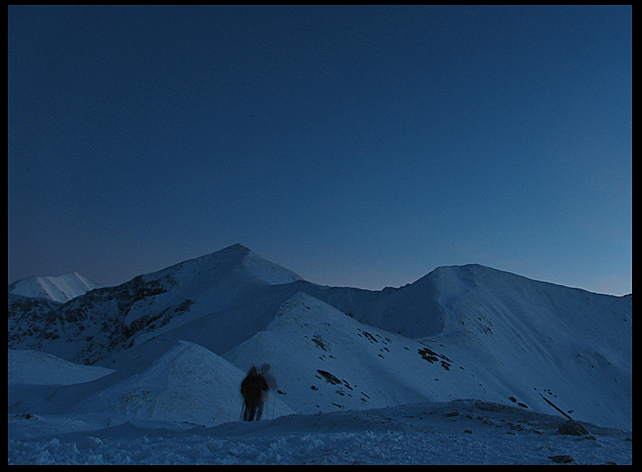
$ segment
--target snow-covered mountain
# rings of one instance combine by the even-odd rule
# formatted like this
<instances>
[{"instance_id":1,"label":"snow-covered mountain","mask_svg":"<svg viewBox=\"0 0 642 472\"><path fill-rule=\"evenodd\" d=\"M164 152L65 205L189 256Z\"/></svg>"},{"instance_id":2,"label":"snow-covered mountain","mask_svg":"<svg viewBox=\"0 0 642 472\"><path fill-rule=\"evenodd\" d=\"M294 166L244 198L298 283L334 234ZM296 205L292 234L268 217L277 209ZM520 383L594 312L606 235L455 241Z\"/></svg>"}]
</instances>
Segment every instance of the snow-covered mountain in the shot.
<instances>
[{"instance_id":1,"label":"snow-covered mountain","mask_svg":"<svg viewBox=\"0 0 642 472\"><path fill-rule=\"evenodd\" d=\"M238 383L249 366L269 363L280 387L273 393L275 416L290 411L299 413L328 412L470 398L515 406L526 411L568 416L602 425L630 430L632 426L632 297L607 296L542 282L477 265L439 268L406 287L377 291L321 286L303 280L291 271L265 260L239 244L220 251L136 278L119 286L93 290L64 304L42 299L30 299L9 294L9 348L44 351L70 361L112 369L116 372L87 383L57 388L47 393L48 403L39 404L40 394L19 386L24 398L9 405L10 412L49 415L82 420L85 428L96 427L87 418L100 418L101 427L129 420L179 427L189 423L209 425L239 417Z\"/></svg>"},{"instance_id":2,"label":"snow-covered mountain","mask_svg":"<svg viewBox=\"0 0 642 472\"><path fill-rule=\"evenodd\" d=\"M609 315L601 331L605 342L598 342L595 324L573 326L565 318L546 317L543 311L537 312L536 320L519 319L520 312L507 310L498 315L485 304L486 312L462 309L445 315L445 325L454 324L437 335L415 340L360 323L317 299L300 292L283 304L275 319L268 327L225 355L230 362L241 367L267 362L283 373L282 389L289 405L298 412L331 411L380 407L423 401L448 401L459 398L476 398L499 403L516 405L539 412L561 414L600 424L630 429L632 414L632 383L631 336L616 334L625 332L631 320ZM475 317L477 323L460 319L464 314ZM487 317L480 327L481 312ZM614 313L605 309L601 313L605 316Z\"/></svg>"},{"instance_id":3,"label":"snow-covered mountain","mask_svg":"<svg viewBox=\"0 0 642 472\"><path fill-rule=\"evenodd\" d=\"M54 301L64 303L89 291L99 288L97 284L87 279L77 272L73 272L58 276L30 277L15 282L9 285L9 293L29 298L43 298Z\"/></svg>"},{"instance_id":4,"label":"snow-covered mountain","mask_svg":"<svg viewBox=\"0 0 642 472\"><path fill-rule=\"evenodd\" d=\"M221 353L242 342L267 325L275 315L268 307L278 308L283 299L279 295L274 301L269 294L283 286L289 286L301 279L294 273L264 259L238 244L215 253L181 263L157 272L136 277L120 286L97 289L59 306L37 299L29 299L9 294L9 347L13 349L38 349L78 363L92 364L113 354L167 333L204 317L205 326L198 328L200 334L219 346L213 352ZM228 331L226 335L213 335L212 329L224 328Z\"/></svg>"}]
</instances>

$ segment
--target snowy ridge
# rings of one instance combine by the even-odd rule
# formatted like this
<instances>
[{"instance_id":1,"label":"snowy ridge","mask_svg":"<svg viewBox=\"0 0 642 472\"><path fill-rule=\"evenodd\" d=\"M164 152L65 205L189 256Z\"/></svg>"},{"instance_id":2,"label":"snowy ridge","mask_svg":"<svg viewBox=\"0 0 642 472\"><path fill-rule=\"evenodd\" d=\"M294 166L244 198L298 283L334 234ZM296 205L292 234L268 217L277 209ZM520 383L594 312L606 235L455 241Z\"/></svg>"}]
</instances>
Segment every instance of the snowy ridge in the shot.
<instances>
[{"instance_id":1,"label":"snowy ridge","mask_svg":"<svg viewBox=\"0 0 642 472\"><path fill-rule=\"evenodd\" d=\"M275 285L286 284L302 280L300 276L293 272L269 261L248 250L247 255L243 258L242 265L243 269L257 279L269 285Z\"/></svg>"},{"instance_id":2,"label":"snowy ridge","mask_svg":"<svg viewBox=\"0 0 642 472\"><path fill-rule=\"evenodd\" d=\"M9 286L9 293L30 298L45 298L54 301L64 303L99 287L98 285L87 279L77 272L72 272L59 276L30 277L15 282Z\"/></svg>"},{"instance_id":3,"label":"snowy ridge","mask_svg":"<svg viewBox=\"0 0 642 472\"><path fill-rule=\"evenodd\" d=\"M248 310L247 303L257 303L252 308L252 317L258 317L258 321L247 320L254 330L247 333L242 325L235 329L237 337L219 339L224 346L220 349L206 346L219 354L245 340L270 322L274 313L260 311L266 307L265 301L258 299L263 292L280 291L300 278L294 273L256 255L247 248L238 244L212 254L193 259L156 272L136 277L120 286L95 290L72 300L63 306L53 308L35 299L27 311L17 300L9 310L9 347L13 349L39 349L78 363L93 364L121 351L184 327L203 318L234 309ZM238 313L229 312L229 323L237 323ZM174 342L188 338L171 335ZM277 307L283 300L274 301Z\"/></svg>"},{"instance_id":4,"label":"snowy ridge","mask_svg":"<svg viewBox=\"0 0 642 472\"><path fill-rule=\"evenodd\" d=\"M474 379L452 360L433 351L440 348L431 345L432 349L416 341L359 323L323 302L303 293L298 293L282 305L275 319L268 327L223 356L233 364L242 367L266 363L272 364L276 376L281 378L280 385L284 400L298 412L332 411L374 408L424 401L444 401L465 397L479 397L485 394Z\"/></svg>"},{"instance_id":5,"label":"snowy ridge","mask_svg":"<svg viewBox=\"0 0 642 472\"><path fill-rule=\"evenodd\" d=\"M478 377L512 389L512 396L532 408L543 401L553 403L565 412L591 422L628 429L632 428L632 314L631 297L611 297L526 279L520 276L473 265L449 270L458 273L458 293L444 304L444 330L430 339L445 345L447 355L460 358L476 359ZM463 294L459 291L461 286L472 287Z\"/></svg>"},{"instance_id":6,"label":"snowy ridge","mask_svg":"<svg viewBox=\"0 0 642 472\"><path fill-rule=\"evenodd\" d=\"M296 411L303 412L372 408L424 401L446 401L458 398L476 398L504 404L518 404L526 409L554 413L558 407L566 414L602 425L611 425L626 429L632 428L632 363L625 359L617 360L620 350L615 339L613 347L605 343L599 348L582 328L569 336L567 327L545 318L540 321L550 329L539 331L521 324L516 332L507 312L501 320L494 319L493 332L486 327L417 341L362 324L315 298L299 293L283 304L276 318L266 329L223 356L242 368L265 361L286 373L282 382L286 400Z\"/></svg>"}]
</instances>

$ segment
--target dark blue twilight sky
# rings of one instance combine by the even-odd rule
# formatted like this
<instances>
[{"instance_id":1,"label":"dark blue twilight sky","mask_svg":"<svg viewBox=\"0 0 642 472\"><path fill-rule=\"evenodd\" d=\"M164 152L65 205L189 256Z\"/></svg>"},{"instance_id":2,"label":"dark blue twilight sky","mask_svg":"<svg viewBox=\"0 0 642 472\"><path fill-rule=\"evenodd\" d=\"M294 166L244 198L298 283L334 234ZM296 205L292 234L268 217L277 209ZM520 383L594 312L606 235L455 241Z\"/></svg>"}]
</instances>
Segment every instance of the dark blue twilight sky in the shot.
<instances>
[{"instance_id":1,"label":"dark blue twilight sky","mask_svg":"<svg viewBox=\"0 0 642 472\"><path fill-rule=\"evenodd\" d=\"M111 285L239 242L315 283L378 289L413 282L438 266L478 263L538 279L620 295L632 291L632 7L107 7L9 6L8 11L8 226L9 282L31 275L57 275L74 270L102 285Z\"/></svg>"}]
</instances>

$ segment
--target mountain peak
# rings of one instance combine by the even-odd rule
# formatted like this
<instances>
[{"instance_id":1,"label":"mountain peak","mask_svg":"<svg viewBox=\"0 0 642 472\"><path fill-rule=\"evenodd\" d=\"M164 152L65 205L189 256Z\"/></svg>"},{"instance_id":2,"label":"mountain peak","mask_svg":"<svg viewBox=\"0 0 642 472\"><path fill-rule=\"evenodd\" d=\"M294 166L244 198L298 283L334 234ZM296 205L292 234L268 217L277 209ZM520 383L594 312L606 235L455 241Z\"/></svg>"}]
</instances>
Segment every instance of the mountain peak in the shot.
<instances>
[{"instance_id":1,"label":"mountain peak","mask_svg":"<svg viewBox=\"0 0 642 472\"><path fill-rule=\"evenodd\" d=\"M251 249L239 243L236 243L212 254L224 253L237 254L241 255L245 255L251 252L252 252Z\"/></svg>"},{"instance_id":2,"label":"mountain peak","mask_svg":"<svg viewBox=\"0 0 642 472\"><path fill-rule=\"evenodd\" d=\"M224 249L231 249L245 251L250 251L250 248L247 247L240 243L236 243Z\"/></svg>"},{"instance_id":3,"label":"mountain peak","mask_svg":"<svg viewBox=\"0 0 642 472\"><path fill-rule=\"evenodd\" d=\"M221 250L201 257L193 260L194 261L211 261L216 265L224 265L230 268L236 275L246 279L250 278L269 285L278 285L303 280L300 276L292 271L266 259L252 251L251 249L239 243L236 243ZM187 261L184 263L191 263L192 261Z\"/></svg>"},{"instance_id":4,"label":"mountain peak","mask_svg":"<svg viewBox=\"0 0 642 472\"><path fill-rule=\"evenodd\" d=\"M240 278L270 285L277 285L302 280L302 278L293 272L277 264L267 260L255 253L244 245L237 243L221 250L192 259L184 261L157 272L142 276L148 279L153 279L169 275L176 281L183 284L199 278L208 280L208 284L212 283L213 278L217 280L232 274Z\"/></svg>"}]
</instances>

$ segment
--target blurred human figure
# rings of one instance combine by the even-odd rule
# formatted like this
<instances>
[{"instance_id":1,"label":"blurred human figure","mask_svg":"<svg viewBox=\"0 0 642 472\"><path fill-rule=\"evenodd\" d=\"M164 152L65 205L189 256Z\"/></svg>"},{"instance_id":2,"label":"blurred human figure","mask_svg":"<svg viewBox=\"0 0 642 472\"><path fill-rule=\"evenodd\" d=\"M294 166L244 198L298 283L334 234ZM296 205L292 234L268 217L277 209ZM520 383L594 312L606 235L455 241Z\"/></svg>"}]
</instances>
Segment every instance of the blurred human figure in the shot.
<instances>
[{"instance_id":1,"label":"blurred human figure","mask_svg":"<svg viewBox=\"0 0 642 472\"><path fill-rule=\"evenodd\" d=\"M268 383L264 377L258 373L256 367L252 366L247 375L241 384L241 393L244 398L244 405L245 407L243 416L245 421L252 421L260 419L260 412L257 417L257 411L262 411L264 398L264 392L268 392L269 388Z\"/></svg>"},{"instance_id":2,"label":"blurred human figure","mask_svg":"<svg viewBox=\"0 0 642 472\"><path fill-rule=\"evenodd\" d=\"M269 391L277 392L278 385L274 377L271 373L271 368L270 364L265 364L261 367L260 374L266 381L268 386L268 390L263 393L262 399L259 404L256 417L256 420L260 420L262 416L265 404L269 402ZM268 415L268 420L274 415Z\"/></svg>"}]
</instances>

